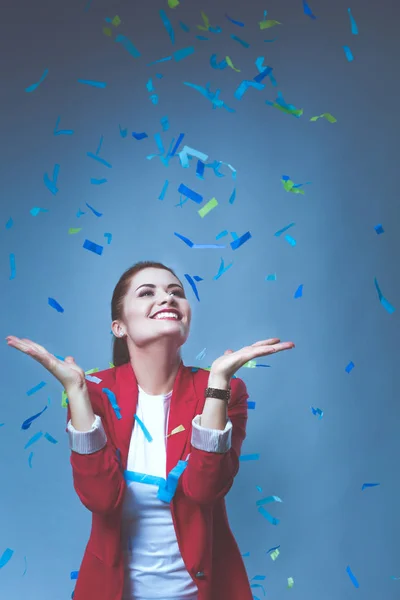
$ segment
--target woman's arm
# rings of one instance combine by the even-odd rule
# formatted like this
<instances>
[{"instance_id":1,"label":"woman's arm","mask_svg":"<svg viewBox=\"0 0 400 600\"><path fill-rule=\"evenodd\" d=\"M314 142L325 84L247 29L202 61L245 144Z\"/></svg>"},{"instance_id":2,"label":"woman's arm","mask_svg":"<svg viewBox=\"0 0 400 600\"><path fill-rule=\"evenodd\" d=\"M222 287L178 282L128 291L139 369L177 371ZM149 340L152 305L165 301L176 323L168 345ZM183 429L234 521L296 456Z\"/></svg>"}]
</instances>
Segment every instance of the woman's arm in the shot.
<instances>
[{"instance_id":1,"label":"woman's arm","mask_svg":"<svg viewBox=\"0 0 400 600\"><path fill-rule=\"evenodd\" d=\"M126 485L114 445L110 434L108 430L107 417L100 391L95 388L96 384L89 382L86 391L76 388L68 392L67 431L69 438L71 453L70 461L72 468L74 488L83 505L93 513L108 514L114 511L123 500Z\"/></svg>"}]
</instances>

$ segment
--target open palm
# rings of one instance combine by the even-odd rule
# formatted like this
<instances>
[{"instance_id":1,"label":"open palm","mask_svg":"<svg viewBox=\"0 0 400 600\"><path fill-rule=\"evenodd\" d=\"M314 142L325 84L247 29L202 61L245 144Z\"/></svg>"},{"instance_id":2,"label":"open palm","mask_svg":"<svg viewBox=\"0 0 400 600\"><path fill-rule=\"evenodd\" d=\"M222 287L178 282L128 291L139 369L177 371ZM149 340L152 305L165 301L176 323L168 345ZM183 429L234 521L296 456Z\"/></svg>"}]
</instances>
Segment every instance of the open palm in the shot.
<instances>
[{"instance_id":1,"label":"open palm","mask_svg":"<svg viewBox=\"0 0 400 600\"><path fill-rule=\"evenodd\" d=\"M65 390L81 386L85 384L85 373L75 362L73 357L67 356L64 361L57 358L42 346L28 339L23 339L13 336L7 336L6 340L9 346L14 348L30 356L45 367L64 387Z\"/></svg>"}]
</instances>

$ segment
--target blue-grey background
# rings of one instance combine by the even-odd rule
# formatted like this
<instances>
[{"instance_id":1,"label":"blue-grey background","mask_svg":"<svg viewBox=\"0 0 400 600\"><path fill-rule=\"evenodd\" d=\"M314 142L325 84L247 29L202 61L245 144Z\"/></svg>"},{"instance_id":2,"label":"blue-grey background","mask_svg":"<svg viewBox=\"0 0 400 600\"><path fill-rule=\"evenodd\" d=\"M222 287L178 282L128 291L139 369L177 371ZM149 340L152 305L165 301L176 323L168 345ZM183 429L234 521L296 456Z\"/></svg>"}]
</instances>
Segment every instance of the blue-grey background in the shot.
<instances>
[{"instance_id":1,"label":"blue-grey background","mask_svg":"<svg viewBox=\"0 0 400 600\"><path fill-rule=\"evenodd\" d=\"M237 373L246 382L252 403L243 454L259 454L259 460L243 462L227 501L229 519L252 583L262 583L267 598L295 597L299 600L396 599L400 593L400 522L398 370L398 309L391 314L381 305L373 282L376 277L383 294L396 309L400 302L398 232L399 6L391 1L308 1L317 19L304 15L302 0L258 2L184 0L172 11L166 2L15 0L2 9L1 83L1 334L31 338L59 356L73 355L84 370L109 368L111 358L110 303L113 289L123 271L138 260L162 260L184 281L193 310L191 335L181 351L185 364L207 367L222 353L273 336L296 343L296 350L256 361L270 368L243 368ZM0 596L12 600L60 600L70 598L74 585L69 573L78 571L90 530L90 514L80 503L73 489L61 385L36 362L2 343L0 356L3 369L0 414L0 555L9 547L15 554L0 571ZM160 133L166 149L183 132L183 143L209 155L208 162L223 161L237 169L237 180L223 164L220 179L207 167L203 181L196 176L196 160L185 170L175 156L167 166L147 156L158 152L154 134ZM263 90L248 89L240 101L233 96L241 81L257 75L256 58L273 67L276 88L268 77ZM202 219L198 214L200 206L189 200L180 206L179 183L193 188L207 200L216 197L219 205ZM210 101L182 82L211 87L235 112L212 108ZM256 500L273 494L283 501L265 506L281 522L275 527L257 511ZM298 119L264 103L275 99L278 93L305 113ZM196 53L182 60L147 65L192 44ZM281 183L282 174L304 185L304 196L285 192ZM240 71L212 69L209 59L215 52L218 62L228 55ZM128 36L142 54L135 59L114 39L118 33ZM224 244L224 249L191 249L173 234L177 232L200 244ZM56 196L44 186L44 172L52 176L55 163L60 165ZM273 234L291 222L295 247ZM283 24L261 31L258 25L265 11ZM176 33L173 45L158 13L165 9ZM27 440L42 430L59 441L55 445L43 438L25 450ZM220 33L200 31L202 9ZM100 155L113 166L109 169L86 155L95 152L103 135ZM82 248L85 238L105 247L101 256ZM102 30L116 14L122 22L109 38ZM24 432L20 424L48 404L48 409ZM235 251L231 241L249 230L252 238ZM184 275L200 276L197 300ZM104 90L78 83L78 78L107 82ZM337 123L309 119L326 111L337 117ZM38 80L46 68L49 76L30 94L24 89ZM52 134L59 116L59 129L74 130L72 135ZM351 35L349 6L360 31ZM274 562L266 552L279 544L280 555ZM222 257L231 268L216 279ZM63 314L48 305L49 296L61 304ZM360 584L357 590L345 570L349 566ZM135 141L131 131L148 133L148 139ZM163 201L158 199L166 178L170 185ZM26 394L43 380L47 385L33 395ZM355 60L347 60L342 46L350 46ZM231 38L232 33L251 44L246 48ZM325 411L322 420L312 414L311 406ZM91 185L91 177L108 179L104 185ZM170 127L164 133L160 122L167 115ZM246 25L232 25L224 13ZM361 491L364 482L381 484ZM288 590L287 577L294 577L294 587ZM264 598L263 589L255 587L255 596ZM345 369L351 360L356 367L348 374ZM150 100L151 93L158 93L158 105ZM15 278L9 260L15 255ZM303 283L303 297L294 298ZM155 91L145 87L151 77ZM236 200L228 203L235 187ZM385 233L375 233L381 223Z\"/></svg>"}]
</instances>

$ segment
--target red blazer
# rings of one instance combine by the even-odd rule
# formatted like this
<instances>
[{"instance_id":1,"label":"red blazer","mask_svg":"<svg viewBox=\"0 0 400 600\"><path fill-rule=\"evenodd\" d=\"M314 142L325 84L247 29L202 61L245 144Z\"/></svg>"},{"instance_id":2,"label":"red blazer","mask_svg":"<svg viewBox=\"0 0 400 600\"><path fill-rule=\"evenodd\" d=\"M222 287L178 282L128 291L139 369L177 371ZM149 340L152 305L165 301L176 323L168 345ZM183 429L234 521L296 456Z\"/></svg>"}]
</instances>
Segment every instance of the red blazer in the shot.
<instances>
[{"instance_id":1,"label":"red blazer","mask_svg":"<svg viewBox=\"0 0 400 600\"><path fill-rule=\"evenodd\" d=\"M180 478L170 506L178 543L184 563L199 591L198 600L252 600L253 596L244 564L237 544L229 526L224 498L230 489L239 468L239 459L242 443L246 436L248 394L244 382L238 378L231 379L231 398L227 414L232 423L232 448L226 453L221 454L202 451L191 446L192 419L203 411L209 372L200 369L195 373L181 362L173 388L170 408L169 432L181 425L186 429L167 438L167 474L175 467L179 460L185 460L190 452L187 466ZM72 451L70 461L72 466L74 487L82 503L92 514L91 534L84 554L75 589L74 600L121 600L123 591L124 566L121 544L121 512L126 484L124 479L132 430L134 426L138 395L137 381L131 364L127 364L95 373L102 381L98 384L87 380L89 393L94 413L100 416L107 436L107 446L94 454L82 455ZM121 416L119 420L103 387L114 392ZM71 419L69 406L67 422Z\"/></svg>"}]
</instances>

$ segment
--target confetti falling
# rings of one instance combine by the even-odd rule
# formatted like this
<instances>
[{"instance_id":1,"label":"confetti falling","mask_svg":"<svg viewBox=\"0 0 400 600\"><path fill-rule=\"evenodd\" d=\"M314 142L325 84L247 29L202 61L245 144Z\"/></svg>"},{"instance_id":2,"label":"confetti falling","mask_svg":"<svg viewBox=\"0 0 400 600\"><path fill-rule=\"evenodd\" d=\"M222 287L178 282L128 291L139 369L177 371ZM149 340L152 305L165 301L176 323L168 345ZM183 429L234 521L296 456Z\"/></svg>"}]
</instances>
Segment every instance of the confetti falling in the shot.
<instances>
[{"instance_id":1,"label":"confetti falling","mask_svg":"<svg viewBox=\"0 0 400 600\"><path fill-rule=\"evenodd\" d=\"M82 65L73 77L61 66L43 69L47 60L26 70L19 94L26 97L26 114L35 101L49 107L51 91L64 79L72 107L76 94L84 93L86 122L71 111L55 106L53 113L41 117L50 155L42 154L39 175L41 195L34 193L25 213L32 227L43 225L45 219L55 228L54 216L62 206L64 231L75 252L82 252L85 272L99 268L120 240L118 231L112 231L110 216L117 213L120 224L132 227L132 244L136 244L135 219L119 210L119 185L125 185L121 156L128 156L134 180L129 183L134 208L149 204L153 213L170 210L174 223L167 221L163 212L158 227L169 233L170 242L188 271L184 276L192 302L204 302L214 281L223 286L229 277L238 277L244 256L262 270L259 277L266 289L265 303L273 300L267 295L277 292L280 300L301 311L317 302L315 279L301 254L311 243L314 255L325 252L310 235L310 213L326 190L321 167L316 159L313 174L290 160L290 151L279 160L282 170L274 173L267 147L272 149L280 143L273 134L274 123L282 123L282 144L297 144L296 126L302 127L303 137L321 135L321 158L336 134L342 145L352 127L352 105L333 96L326 101L306 94L306 82L289 85L275 63L294 26L294 17L275 6L274 14L251 20L244 5L238 14L228 4L217 18L216 11L198 11L189 18L184 1L168 0L161 9L152 9L152 30L145 33L157 40L153 52L130 21L128 8L119 15L98 18L96 3L91 0L80 5L80 15L96 26L102 45L112 58L112 71L99 61ZM350 8L341 11L342 27L335 31L335 59L346 72L353 73L364 59L362 46L356 43L366 36L365 17L358 8L355 12L359 28ZM96 152L97 136L85 147L80 143L92 109L94 115L107 93L118 95L118 72L131 81L136 90L130 113L119 113L119 106L97 121L98 136L105 129ZM371 299L375 319L391 324L395 310L380 288L396 305L396 290L384 263L379 258L377 276L371 275L365 293ZM57 329L71 323L71 299L64 289L71 284L71 275L59 276L64 286L53 286L54 273L42 294L40 307ZM335 410L329 398L306 397L302 389L300 402L311 428L323 431ZM356 386L367 368L356 344L349 349L344 346L337 371L330 376L342 378ZM58 440L43 428L24 438L21 447L28 449L26 461L33 474L42 460L41 446L51 453ZM14 239L5 255L10 287L23 279L30 251ZM298 0L296 9L302 23L312 31L324 26L324 9L319 3ZM371 212L370 218L382 219L387 230L369 220L366 229L372 248L381 248L391 235L386 211ZM51 415L46 406L35 404L24 415L21 430L36 429ZM243 469L264 465L268 458L261 452L252 452L253 440L239 458ZM253 116L257 127L252 148L238 133L238 120ZM246 215L251 214L255 200L272 209L261 231ZM209 255L214 269L194 276L192 250ZM253 511L267 531L279 531L280 521L261 506ZM4 234L18 233L22 216L4 214ZM63 144L71 144L67 151L82 160L83 184L66 158ZM186 111L207 135L201 136L184 128L179 116ZM151 164L148 194L138 193L135 179ZM367 575L355 563L355 575L348 565L346 571L350 583L358 589ZM214 119L215 112L224 120L229 137L221 147L216 142L219 135ZM27 402L35 402L47 384L47 379L26 391ZM256 199L246 178L258 181L259 173L263 173L265 188ZM363 483L361 497L384 492L379 483ZM294 569L290 561L280 589L294 587ZM286 254L296 263L290 278L278 259ZM109 390L104 390L118 420L121 416L116 396ZM285 550L276 545L269 553L272 561L285 559ZM252 155L253 172L239 160L240 152ZM1 568L16 558L8 547L0 560ZM264 575L256 575L251 579L252 588L263 590ZM147 443L152 439L145 423L134 415ZM131 73L119 67L119 60L133 64ZM273 242L261 259L258 243L268 244ZM250 360L246 369L271 366ZM174 89L174 102L168 103L167 86ZM338 233L333 223L325 235L332 237ZM299 156L311 151L306 144L298 149ZM30 294L28 301L38 308L39 300ZM312 177L313 186L305 188L309 183L294 183ZM340 296L340 289L333 289L330 301ZM248 401L248 407L255 414L256 402ZM146 76L135 67L146 64ZM259 106L261 118L255 118L254 106ZM349 209L348 222L358 221ZM261 410L262 398L257 398L257 414ZM114 134L104 127L113 121ZM256 149L262 138L269 145ZM285 204L286 212L278 212L279 203ZM183 434L181 425L172 433ZM77 571L71 573L71 580L77 580ZM200 62L209 70L200 72ZM73 228L76 218L82 226ZM124 150L119 153L116 139ZM79 75L95 79L76 79Z\"/></svg>"}]
</instances>

